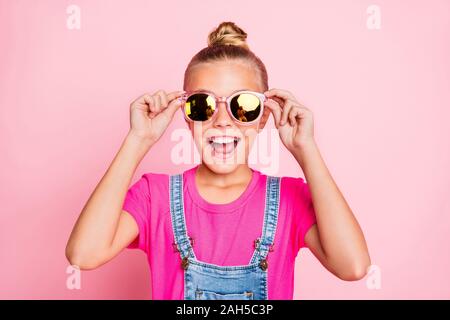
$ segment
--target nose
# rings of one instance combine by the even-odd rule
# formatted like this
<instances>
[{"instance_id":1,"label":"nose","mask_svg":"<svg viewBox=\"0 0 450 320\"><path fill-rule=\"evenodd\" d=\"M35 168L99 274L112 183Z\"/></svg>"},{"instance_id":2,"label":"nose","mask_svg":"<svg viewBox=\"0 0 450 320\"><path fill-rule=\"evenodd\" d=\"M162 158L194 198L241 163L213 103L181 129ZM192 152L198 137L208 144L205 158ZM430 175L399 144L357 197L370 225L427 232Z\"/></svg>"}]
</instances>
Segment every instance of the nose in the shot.
<instances>
[{"instance_id":1,"label":"nose","mask_svg":"<svg viewBox=\"0 0 450 320\"><path fill-rule=\"evenodd\" d=\"M231 127L233 123L233 121L230 117L227 110L227 106L225 101L221 101L217 103L217 115L213 123L214 127L221 128L226 127L224 128Z\"/></svg>"}]
</instances>

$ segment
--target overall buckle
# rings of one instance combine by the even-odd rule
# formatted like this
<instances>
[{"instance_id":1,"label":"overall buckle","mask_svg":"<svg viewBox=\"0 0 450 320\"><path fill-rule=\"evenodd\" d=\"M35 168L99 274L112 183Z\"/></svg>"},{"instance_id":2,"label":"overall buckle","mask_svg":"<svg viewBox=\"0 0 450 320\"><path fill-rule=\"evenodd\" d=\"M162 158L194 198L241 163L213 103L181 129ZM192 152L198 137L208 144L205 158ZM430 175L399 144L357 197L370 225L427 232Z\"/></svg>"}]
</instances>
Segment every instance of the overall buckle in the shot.
<instances>
[{"instance_id":1,"label":"overall buckle","mask_svg":"<svg viewBox=\"0 0 450 320\"><path fill-rule=\"evenodd\" d=\"M175 242L173 242L172 245L174 252L180 252L180 250L178 244ZM192 237L188 237L190 243L193 248L195 241L194 243L194 239Z\"/></svg>"},{"instance_id":2,"label":"overall buckle","mask_svg":"<svg viewBox=\"0 0 450 320\"><path fill-rule=\"evenodd\" d=\"M258 238L254 240L254 247L255 249L259 249L261 241L260 238ZM267 247L269 247L269 252L273 252L274 250L274 244L271 244Z\"/></svg>"},{"instance_id":3,"label":"overall buckle","mask_svg":"<svg viewBox=\"0 0 450 320\"><path fill-rule=\"evenodd\" d=\"M188 257L186 257L182 259L181 265L184 270L187 270L189 265Z\"/></svg>"},{"instance_id":4,"label":"overall buckle","mask_svg":"<svg viewBox=\"0 0 450 320\"><path fill-rule=\"evenodd\" d=\"M266 257L265 259L263 259L261 260L259 265L262 270L265 271L266 271L268 267L268 262Z\"/></svg>"}]
</instances>

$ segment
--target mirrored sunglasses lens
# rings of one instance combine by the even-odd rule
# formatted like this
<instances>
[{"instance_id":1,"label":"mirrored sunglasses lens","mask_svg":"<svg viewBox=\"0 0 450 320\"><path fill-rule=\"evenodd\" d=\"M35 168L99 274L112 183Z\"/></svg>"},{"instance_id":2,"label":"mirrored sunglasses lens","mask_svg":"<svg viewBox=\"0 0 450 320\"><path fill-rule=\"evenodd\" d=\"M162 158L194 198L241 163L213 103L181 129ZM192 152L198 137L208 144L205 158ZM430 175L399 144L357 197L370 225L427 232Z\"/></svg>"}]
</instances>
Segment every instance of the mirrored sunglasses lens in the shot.
<instances>
[{"instance_id":1,"label":"mirrored sunglasses lens","mask_svg":"<svg viewBox=\"0 0 450 320\"><path fill-rule=\"evenodd\" d=\"M215 99L211 96L207 94L203 93L197 93L199 94L194 94L189 97L186 101L184 108L186 116L194 121L205 121L211 118L214 112L215 108Z\"/></svg>"},{"instance_id":2,"label":"mirrored sunglasses lens","mask_svg":"<svg viewBox=\"0 0 450 320\"><path fill-rule=\"evenodd\" d=\"M244 93L236 96L231 100L230 108L233 115L238 121L243 122L249 122L253 121L259 117L261 110L261 102L258 96L248 93Z\"/></svg>"}]
</instances>

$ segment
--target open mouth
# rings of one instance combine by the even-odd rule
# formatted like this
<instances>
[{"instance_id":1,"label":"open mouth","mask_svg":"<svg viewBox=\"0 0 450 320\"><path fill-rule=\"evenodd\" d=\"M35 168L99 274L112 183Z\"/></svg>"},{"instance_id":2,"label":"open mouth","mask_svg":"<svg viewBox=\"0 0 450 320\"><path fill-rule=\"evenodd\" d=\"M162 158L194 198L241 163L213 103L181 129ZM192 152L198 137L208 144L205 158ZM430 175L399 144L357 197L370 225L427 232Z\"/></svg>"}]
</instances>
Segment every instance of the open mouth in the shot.
<instances>
[{"instance_id":1,"label":"open mouth","mask_svg":"<svg viewBox=\"0 0 450 320\"><path fill-rule=\"evenodd\" d=\"M234 152L241 138L237 136L211 136L206 139L208 143L212 148L212 155L218 157L223 158L227 158L231 156Z\"/></svg>"}]
</instances>

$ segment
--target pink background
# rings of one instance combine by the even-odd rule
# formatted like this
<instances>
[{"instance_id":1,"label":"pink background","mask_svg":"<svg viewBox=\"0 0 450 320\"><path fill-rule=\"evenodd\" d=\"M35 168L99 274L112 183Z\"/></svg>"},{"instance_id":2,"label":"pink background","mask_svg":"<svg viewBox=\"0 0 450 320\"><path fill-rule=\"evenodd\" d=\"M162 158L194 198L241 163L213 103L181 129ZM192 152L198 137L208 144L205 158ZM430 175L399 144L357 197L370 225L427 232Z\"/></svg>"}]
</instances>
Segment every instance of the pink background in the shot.
<instances>
[{"instance_id":1,"label":"pink background","mask_svg":"<svg viewBox=\"0 0 450 320\"><path fill-rule=\"evenodd\" d=\"M125 250L113 261L94 271L82 272L82 290L67 290L64 248L75 219L116 153L129 127L129 103L144 92L182 90L183 72L191 57L206 44L207 34L222 21L233 20L248 33L250 46L264 61L269 73L269 86L289 90L314 112L316 138L326 163L365 231L373 264L381 269L381 290L368 290L365 280L345 283L327 272L306 249L299 254L295 287L295 299L326 298L386 299L401 298L450 298L450 199L449 145L450 91L450 1L275 1L230 1L210 7L211 1L110 1L2 1L0 5L0 135L1 139L0 298L115 299L150 299L150 273L144 254L136 250ZM179 112L162 139L146 156L135 175L134 181L144 172L178 172L192 166L170 166L170 131L186 125ZM370 30L366 27L367 7L375 3L381 7L381 30ZM293 157L283 148L281 175L303 176ZM68 30L66 7L76 3L81 9L81 30ZM267 127L274 128L271 119Z\"/></svg>"}]
</instances>

